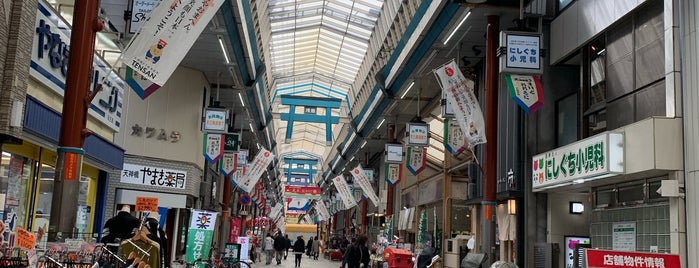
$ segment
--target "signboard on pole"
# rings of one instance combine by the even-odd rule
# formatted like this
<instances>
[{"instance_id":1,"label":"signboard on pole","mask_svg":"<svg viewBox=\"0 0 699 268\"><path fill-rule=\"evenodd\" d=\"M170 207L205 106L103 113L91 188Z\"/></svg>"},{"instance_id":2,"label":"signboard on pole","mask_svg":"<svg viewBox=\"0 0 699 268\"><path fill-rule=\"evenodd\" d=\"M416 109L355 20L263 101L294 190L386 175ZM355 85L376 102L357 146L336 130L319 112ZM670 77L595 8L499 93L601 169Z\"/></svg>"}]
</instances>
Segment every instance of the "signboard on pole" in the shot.
<instances>
[{"instance_id":1,"label":"signboard on pole","mask_svg":"<svg viewBox=\"0 0 699 268\"><path fill-rule=\"evenodd\" d=\"M536 75L525 75L505 74L505 80L508 86L509 90L511 96L520 107L528 113L531 113L543 106L544 101L543 86L542 87L540 76Z\"/></svg>"},{"instance_id":2,"label":"signboard on pole","mask_svg":"<svg viewBox=\"0 0 699 268\"><path fill-rule=\"evenodd\" d=\"M457 120L450 118L444 118L444 146L452 155L457 156L461 154L464 150L468 149L468 145L467 145L463 130L459 126Z\"/></svg>"},{"instance_id":3,"label":"signboard on pole","mask_svg":"<svg viewBox=\"0 0 699 268\"><path fill-rule=\"evenodd\" d=\"M333 179L333 182L343 203L344 203L346 209L352 208L353 207L357 205L356 200L355 200L349 187L346 182L342 176L338 176Z\"/></svg>"},{"instance_id":4,"label":"signboard on pole","mask_svg":"<svg viewBox=\"0 0 699 268\"><path fill-rule=\"evenodd\" d=\"M212 245L214 230L216 223L217 214L214 212L196 210L192 210L191 220L189 230L186 249L186 258L188 262L193 262L200 258L208 258ZM205 263L197 263L196 267L201 268L205 268Z\"/></svg>"},{"instance_id":5,"label":"signboard on pole","mask_svg":"<svg viewBox=\"0 0 699 268\"><path fill-rule=\"evenodd\" d=\"M250 193L262 174L264 173L274 157L274 154L264 148L261 148L250 166L250 168L244 176L242 183L237 185L246 192Z\"/></svg>"},{"instance_id":6,"label":"signboard on pole","mask_svg":"<svg viewBox=\"0 0 699 268\"><path fill-rule=\"evenodd\" d=\"M223 153L223 155L220 162L220 170L225 176L226 177L230 176L236 171L237 167L237 155L234 153Z\"/></svg>"}]
</instances>

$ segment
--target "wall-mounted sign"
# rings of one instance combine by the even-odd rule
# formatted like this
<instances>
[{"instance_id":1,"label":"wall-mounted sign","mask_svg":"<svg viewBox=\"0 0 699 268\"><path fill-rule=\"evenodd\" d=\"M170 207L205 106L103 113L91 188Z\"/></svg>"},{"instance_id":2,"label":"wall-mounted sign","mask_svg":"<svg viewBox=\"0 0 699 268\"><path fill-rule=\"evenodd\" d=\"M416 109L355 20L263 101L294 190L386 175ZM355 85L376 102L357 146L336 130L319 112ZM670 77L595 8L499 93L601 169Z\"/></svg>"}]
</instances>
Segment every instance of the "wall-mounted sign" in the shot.
<instances>
[{"instance_id":1,"label":"wall-mounted sign","mask_svg":"<svg viewBox=\"0 0 699 268\"><path fill-rule=\"evenodd\" d=\"M171 188L178 189L185 189L186 184L187 172L179 170L167 169L158 167L130 164L124 163L120 182L124 183Z\"/></svg>"},{"instance_id":2,"label":"wall-mounted sign","mask_svg":"<svg viewBox=\"0 0 699 268\"><path fill-rule=\"evenodd\" d=\"M36 26L31 55L30 75L38 81L60 96L64 96L68 66L68 59L71 33L71 29L49 5L39 2L36 18ZM122 110L122 102L125 83L121 77L115 72L109 72L111 68L100 56L94 55L92 67L93 69L89 83L89 90L95 90L105 77L102 87L90 105L88 113L93 117L116 132L120 129Z\"/></svg>"},{"instance_id":3,"label":"wall-mounted sign","mask_svg":"<svg viewBox=\"0 0 699 268\"><path fill-rule=\"evenodd\" d=\"M636 251L636 222L616 222L612 224L612 249L620 251Z\"/></svg>"},{"instance_id":4,"label":"wall-mounted sign","mask_svg":"<svg viewBox=\"0 0 699 268\"><path fill-rule=\"evenodd\" d=\"M428 146L429 142L430 134L429 125L424 123L414 123L410 122L412 123L407 123L406 128L407 146Z\"/></svg>"},{"instance_id":5,"label":"wall-mounted sign","mask_svg":"<svg viewBox=\"0 0 699 268\"><path fill-rule=\"evenodd\" d=\"M135 123L131 128L132 131L130 135L140 137L145 136L145 138L154 138L158 140L166 141L170 141L171 143L175 143L181 140L181 135L179 131L170 131L168 134L168 131L162 128L158 129L153 127L147 126L145 128Z\"/></svg>"},{"instance_id":6,"label":"wall-mounted sign","mask_svg":"<svg viewBox=\"0 0 699 268\"><path fill-rule=\"evenodd\" d=\"M623 173L624 171L624 148L623 144L624 138L622 133L616 133L606 132L601 134L538 155L534 156L532 162L532 186L534 191L537 191L556 186L571 183L582 183L588 180L597 179Z\"/></svg>"},{"instance_id":7,"label":"wall-mounted sign","mask_svg":"<svg viewBox=\"0 0 699 268\"><path fill-rule=\"evenodd\" d=\"M150 12L162 1L160 0L132 0L131 10L132 14L129 23L129 33L133 34L137 32L150 16Z\"/></svg>"},{"instance_id":8,"label":"wall-mounted sign","mask_svg":"<svg viewBox=\"0 0 699 268\"><path fill-rule=\"evenodd\" d=\"M223 133L227 132L228 128L228 115L229 113L227 109L213 108L206 108L204 113L203 126L203 131L206 132L219 133Z\"/></svg>"},{"instance_id":9,"label":"wall-mounted sign","mask_svg":"<svg viewBox=\"0 0 699 268\"><path fill-rule=\"evenodd\" d=\"M392 144L388 143L386 144L385 145L385 157L386 155L385 162L388 163L402 163L403 161L403 145L401 144Z\"/></svg>"},{"instance_id":10,"label":"wall-mounted sign","mask_svg":"<svg viewBox=\"0 0 699 268\"><path fill-rule=\"evenodd\" d=\"M592 249L585 249L585 256L587 267L597 267L618 268L629 267L652 268L659 268L682 267L679 255L673 254L645 253L647 252L628 252L604 250Z\"/></svg>"},{"instance_id":11,"label":"wall-mounted sign","mask_svg":"<svg viewBox=\"0 0 699 268\"><path fill-rule=\"evenodd\" d=\"M516 73L539 74L544 73L541 67L540 52L542 35L539 33L521 32L501 31L501 47L505 48L506 52L500 55L500 72L507 73Z\"/></svg>"},{"instance_id":12,"label":"wall-mounted sign","mask_svg":"<svg viewBox=\"0 0 699 268\"><path fill-rule=\"evenodd\" d=\"M224 135L224 152L235 152L239 151L240 147L240 141L241 135L238 133L227 133L225 134Z\"/></svg>"}]
</instances>

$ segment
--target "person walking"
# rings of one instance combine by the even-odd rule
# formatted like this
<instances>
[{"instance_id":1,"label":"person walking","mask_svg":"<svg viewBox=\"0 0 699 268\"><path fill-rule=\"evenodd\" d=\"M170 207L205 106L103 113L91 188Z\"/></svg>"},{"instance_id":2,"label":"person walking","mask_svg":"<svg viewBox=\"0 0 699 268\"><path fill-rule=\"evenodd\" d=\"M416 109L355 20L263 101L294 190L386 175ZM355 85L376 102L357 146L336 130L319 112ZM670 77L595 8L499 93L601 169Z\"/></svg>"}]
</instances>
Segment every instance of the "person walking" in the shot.
<instances>
[{"instance_id":1,"label":"person walking","mask_svg":"<svg viewBox=\"0 0 699 268\"><path fill-rule=\"evenodd\" d=\"M281 232L278 232L278 233L274 239L274 247L277 265L280 265L281 263L282 258L284 254L284 251L287 245L286 239L282 236Z\"/></svg>"},{"instance_id":2,"label":"person walking","mask_svg":"<svg viewBox=\"0 0 699 268\"><path fill-rule=\"evenodd\" d=\"M284 256L284 260L286 260L288 255L288 251L292 246L291 242L288 236L288 234L285 234L286 245L285 248Z\"/></svg>"},{"instance_id":3,"label":"person walking","mask_svg":"<svg viewBox=\"0 0 699 268\"><path fill-rule=\"evenodd\" d=\"M311 252L312 250L311 256L312 256L314 260L318 260L319 253L320 249L320 241L318 240L318 236L316 236L313 241L312 243L312 247Z\"/></svg>"},{"instance_id":4,"label":"person walking","mask_svg":"<svg viewBox=\"0 0 699 268\"><path fill-rule=\"evenodd\" d=\"M313 237L310 237L308 242L306 246L306 254L310 259L311 257L313 241Z\"/></svg>"},{"instance_id":5,"label":"person walking","mask_svg":"<svg viewBox=\"0 0 699 268\"><path fill-rule=\"evenodd\" d=\"M368 239L366 235L361 235L357 238L356 242L351 245L347 250L346 259L347 257L347 263L349 268L360 268L360 264L364 264L364 267L368 267L370 259L369 252L366 243Z\"/></svg>"},{"instance_id":6,"label":"person walking","mask_svg":"<svg viewBox=\"0 0 699 268\"><path fill-rule=\"evenodd\" d=\"M302 237L303 236L298 236L293 246L293 252L295 255L295 267L300 267L302 256L304 252L305 246L305 242Z\"/></svg>"},{"instance_id":7,"label":"person walking","mask_svg":"<svg viewBox=\"0 0 699 268\"><path fill-rule=\"evenodd\" d=\"M345 237L342 243L341 244L341 248L340 248L343 255L342 256L342 261L341 268L345 268L348 261L348 251L349 247L353 245L356 241L356 238L353 237L351 242Z\"/></svg>"},{"instance_id":8,"label":"person walking","mask_svg":"<svg viewBox=\"0 0 699 268\"><path fill-rule=\"evenodd\" d=\"M264 262L268 265L271 263L273 251L273 247L274 241L271 235L271 234L268 233L264 241L264 250L266 254L266 262Z\"/></svg>"}]
</instances>

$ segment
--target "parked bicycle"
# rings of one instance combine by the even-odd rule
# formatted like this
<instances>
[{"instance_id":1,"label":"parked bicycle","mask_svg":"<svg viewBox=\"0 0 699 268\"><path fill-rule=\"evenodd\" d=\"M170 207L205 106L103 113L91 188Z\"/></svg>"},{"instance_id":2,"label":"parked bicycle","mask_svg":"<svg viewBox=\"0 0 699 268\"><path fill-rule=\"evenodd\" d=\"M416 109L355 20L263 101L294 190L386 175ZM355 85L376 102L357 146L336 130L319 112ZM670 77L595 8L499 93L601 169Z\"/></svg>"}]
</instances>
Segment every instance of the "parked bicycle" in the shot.
<instances>
[{"instance_id":1,"label":"parked bicycle","mask_svg":"<svg viewBox=\"0 0 699 268\"><path fill-rule=\"evenodd\" d=\"M189 262L185 260L176 260L175 262L183 265L187 268L196 268L198 264L204 264L204 268L251 268L247 262L243 261L238 261L231 263L222 262L220 259L205 259L199 258L193 262Z\"/></svg>"}]
</instances>

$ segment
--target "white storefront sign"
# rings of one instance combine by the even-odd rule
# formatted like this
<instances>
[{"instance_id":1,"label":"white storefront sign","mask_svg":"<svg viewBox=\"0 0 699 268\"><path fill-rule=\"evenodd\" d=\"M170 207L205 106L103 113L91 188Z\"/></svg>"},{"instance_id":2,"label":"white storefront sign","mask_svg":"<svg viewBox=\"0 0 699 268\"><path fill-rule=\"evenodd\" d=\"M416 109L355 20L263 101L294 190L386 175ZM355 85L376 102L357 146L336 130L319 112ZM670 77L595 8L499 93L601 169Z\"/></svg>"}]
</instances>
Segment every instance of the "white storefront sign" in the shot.
<instances>
[{"instance_id":1,"label":"white storefront sign","mask_svg":"<svg viewBox=\"0 0 699 268\"><path fill-rule=\"evenodd\" d=\"M537 74L542 73L540 52L541 44L541 34L537 33L517 32L509 32L503 31L501 34L501 46L505 47L506 52L501 55L500 67L500 71L504 73L518 73Z\"/></svg>"},{"instance_id":2,"label":"white storefront sign","mask_svg":"<svg viewBox=\"0 0 699 268\"><path fill-rule=\"evenodd\" d=\"M616 133L606 132L587 139L534 156L532 162L532 186L534 191L538 191L555 186L558 186L570 183L581 183L588 180L597 179L623 173L624 171L624 148L623 143L624 137L622 133Z\"/></svg>"},{"instance_id":3,"label":"white storefront sign","mask_svg":"<svg viewBox=\"0 0 699 268\"><path fill-rule=\"evenodd\" d=\"M618 222L612 224L612 249L620 251L636 251L636 222Z\"/></svg>"},{"instance_id":4,"label":"white storefront sign","mask_svg":"<svg viewBox=\"0 0 699 268\"><path fill-rule=\"evenodd\" d=\"M120 182L124 183L148 186L153 186L177 189L185 189L186 185L187 172L182 170L166 169L166 168L138 165L124 163Z\"/></svg>"}]
</instances>

